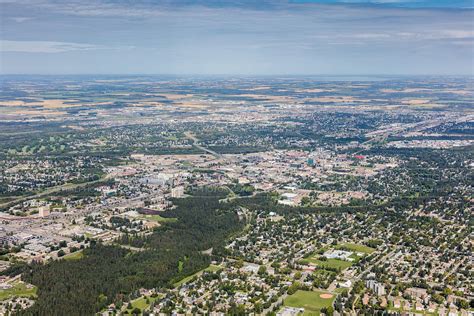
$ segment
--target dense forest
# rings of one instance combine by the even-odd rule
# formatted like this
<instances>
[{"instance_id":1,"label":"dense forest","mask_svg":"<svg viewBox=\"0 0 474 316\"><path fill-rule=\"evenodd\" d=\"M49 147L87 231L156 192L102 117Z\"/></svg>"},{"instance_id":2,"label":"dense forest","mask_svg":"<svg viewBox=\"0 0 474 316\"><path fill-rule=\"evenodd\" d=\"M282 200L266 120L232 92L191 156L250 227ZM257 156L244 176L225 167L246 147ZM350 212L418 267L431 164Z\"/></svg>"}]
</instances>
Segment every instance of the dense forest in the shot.
<instances>
[{"instance_id":1,"label":"dense forest","mask_svg":"<svg viewBox=\"0 0 474 316\"><path fill-rule=\"evenodd\" d=\"M220 249L228 237L240 231L245 223L239 219L234 205L219 202L224 193L215 190L213 195L196 190L193 197L175 200L176 207L162 216L177 218L177 222L166 222L146 238L139 236L127 236L114 245L105 245L92 243L91 247L84 250L84 258L77 260L66 260L54 261L46 264L34 263L30 265L14 266L2 273L13 274L23 273L22 279L38 287L38 299L31 309L19 312L19 315L91 315L112 303L119 306L131 296L139 288L153 288L171 285L178 280L208 266L212 258L201 251L211 248ZM121 246L125 243L140 245L145 251L132 251Z\"/></svg>"}]
</instances>

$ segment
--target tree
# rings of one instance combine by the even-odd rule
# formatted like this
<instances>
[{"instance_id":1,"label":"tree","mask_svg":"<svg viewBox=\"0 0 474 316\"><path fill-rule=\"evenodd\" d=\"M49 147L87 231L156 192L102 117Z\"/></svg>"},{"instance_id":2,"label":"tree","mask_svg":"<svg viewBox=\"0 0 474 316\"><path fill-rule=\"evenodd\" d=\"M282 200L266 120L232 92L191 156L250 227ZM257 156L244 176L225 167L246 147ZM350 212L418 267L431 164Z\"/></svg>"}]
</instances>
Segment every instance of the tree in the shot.
<instances>
[{"instance_id":1,"label":"tree","mask_svg":"<svg viewBox=\"0 0 474 316\"><path fill-rule=\"evenodd\" d=\"M321 311L322 312L326 315L331 316L334 314L334 308L331 306L330 306L326 308L322 308Z\"/></svg>"},{"instance_id":2,"label":"tree","mask_svg":"<svg viewBox=\"0 0 474 316\"><path fill-rule=\"evenodd\" d=\"M298 282L294 282L288 289L287 291L288 295L292 295L292 294L296 293L297 289L298 291L300 287L300 283Z\"/></svg>"},{"instance_id":3,"label":"tree","mask_svg":"<svg viewBox=\"0 0 474 316\"><path fill-rule=\"evenodd\" d=\"M309 206L313 203L311 203L311 199L309 197L305 196L303 197L302 198L300 204L302 206Z\"/></svg>"}]
</instances>

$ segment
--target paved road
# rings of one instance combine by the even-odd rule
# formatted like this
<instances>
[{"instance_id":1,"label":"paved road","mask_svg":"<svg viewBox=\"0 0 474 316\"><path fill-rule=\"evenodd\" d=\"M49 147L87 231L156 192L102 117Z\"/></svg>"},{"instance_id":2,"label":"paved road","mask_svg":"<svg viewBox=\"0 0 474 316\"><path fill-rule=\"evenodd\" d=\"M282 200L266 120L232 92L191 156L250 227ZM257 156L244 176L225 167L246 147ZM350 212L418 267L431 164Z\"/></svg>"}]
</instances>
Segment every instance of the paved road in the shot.
<instances>
[{"instance_id":1,"label":"paved road","mask_svg":"<svg viewBox=\"0 0 474 316\"><path fill-rule=\"evenodd\" d=\"M217 158L223 158L223 156L222 155L203 146L198 143L200 141L190 132L185 132L184 135L193 142L193 146L214 156Z\"/></svg>"},{"instance_id":2,"label":"paved road","mask_svg":"<svg viewBox=\"0 0 474 316\"><path fill-rule=\"evenodd\" d=\"M105 177L98 180L83 183L75 184L67 183L59 186L51 187L47 189L42 192L32 195L25 196L0 204L0 207L7 207L11 205L17 204L21 202L46 196L47 195L65 190L69 190L82 187L93 184L98 183L107 179L106 177Z\"/></svg>"},{"instance_id":3,"label":"paved road","mask_svg":"<svg viewBox=\"0 0 474 316\"><path fill-rule=\"evenodd\" d=\"M274 307L278 305L282 305L284 300L289 296L287 295L289 294L285 293L283 295L279 297L277 301L271 304L269 308L262 310L264 311L260 314L262 315L265 315L272 311ZM308 273L304 272L302 272L302 275L300 279L296 281L303 283L306 278Z\"/></svg>"}]
</instances>

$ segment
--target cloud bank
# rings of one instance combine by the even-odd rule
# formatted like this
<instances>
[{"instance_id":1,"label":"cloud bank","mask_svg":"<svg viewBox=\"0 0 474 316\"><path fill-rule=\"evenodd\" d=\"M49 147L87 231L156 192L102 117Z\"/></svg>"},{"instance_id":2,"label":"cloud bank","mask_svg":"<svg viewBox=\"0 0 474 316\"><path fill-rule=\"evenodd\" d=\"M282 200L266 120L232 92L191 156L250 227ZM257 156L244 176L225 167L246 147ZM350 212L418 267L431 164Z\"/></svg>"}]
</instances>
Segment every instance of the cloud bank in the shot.
<instances>
[{"instance_id":1,"label":"cloud bank","mask_svg":"<svg viewBox=\"0 0 474 316\"><path fill-rule=\"evenodd\" d=\"M474 10L464 7L466 1L453 1L450 8L431 8L447 1L344 0L264 1L243 0L233 1L176 0L158 1L138 0L134 1L82 0L61 1L55 0L0 0L2 16L1 39L1 72L6 73L44 72L95 73L194 73L212 74L231 73L254 74L352 74L356 73L391 74L397 73L420 74L472 74L474 70Z\"/></svg>"}]
</instances>

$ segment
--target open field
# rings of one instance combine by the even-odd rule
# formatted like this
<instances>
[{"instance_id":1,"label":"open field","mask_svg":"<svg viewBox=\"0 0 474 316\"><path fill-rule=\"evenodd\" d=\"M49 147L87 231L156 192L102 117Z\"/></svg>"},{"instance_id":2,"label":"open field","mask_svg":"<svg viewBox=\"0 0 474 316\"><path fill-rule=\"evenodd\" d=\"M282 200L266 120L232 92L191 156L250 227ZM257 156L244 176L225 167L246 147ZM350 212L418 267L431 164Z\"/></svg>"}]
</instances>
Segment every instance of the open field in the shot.
<instances>
[{"instance_id":1,"label":"open field","mask_svg":"<svg viewBox=\"0 0 474 316\"><path fill-rule=\"evenodd\" d=\"M329 293L320 291L305 291L299 290L294 294L289 296L284 302L284 306L304 308L305 310L303 315L319 315L322 308L326 308L332 306L335 296Z\"/></svg>"},{"instance_id":2,"label":"open field","mask_svg":"<svg viewBox=\"0 0 474 316\"><path fill-rule=\"evenodd\" d=\"M169 222L175 222L178 220L175 218L166 218L159 215L146 215L142 217L145 219L155 221L160 223Z\"/></svg>"},{"instance_id":3,"label":"open field","mask_svg":"<svg viewBox=\"0 0 474 316\"><path fill-rule=\"evenodd\" d=\"M350 251L359 252L367 254L370 254L374 252L376 250L372 248L364 245L349 243L344 243L337 246L337 249L345 249Z\"/></svg>"},{"instance_id":4,"label":"open field","mask_svg":"<svg viewBox=\"0 0 474 316\"><path fill-rule=\"evenodd\" d=\"M139 311L142 311L150 306L151 303L158 299L158 297L141 297L131 301L132 308L128 309L126 309L125 314L131 314L134 309L137 308L141 310ZM148 298L148 302L147 304L147 300Z\"/></svg>"},{"instance_id":5,"label":"open field","mask_svg":"<svg viewBox=\"0 0 474 316\"><path fill-rule=\"evenodd\" d=\"M84 255L82 250L72 253L68 254L63 257L64 260L76 260L80 259L84 257Z\"/></svg>"},{"instance_id":6,"label":"open field","mask_svg":"<svg viewBox=\"0 0 474 316\"><path fill-rule=\"evenodd\" d=\"M339 269L343 270L351 266L352 262L336 259L328 259L324 261L322 260L317 259L318 255L305 259L301 260L306 263L311 263L316 265L321 268L326 268L324 267L331 268Z\"/></svg>"},{"instance_id":7,"label":"open field","mask_svg":"<svg viewBox=\"0 0 474 316\"><path fill-rule=\"evenodd\" d=\"M23 283L17 282L15 283L14 283L12 288L8 289L1 289L0 292L0 301L4 300L10 297L35 297L36 295L37 288L35 287L29 288Z\"/></svg>"}]
</instances>

